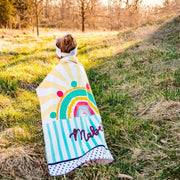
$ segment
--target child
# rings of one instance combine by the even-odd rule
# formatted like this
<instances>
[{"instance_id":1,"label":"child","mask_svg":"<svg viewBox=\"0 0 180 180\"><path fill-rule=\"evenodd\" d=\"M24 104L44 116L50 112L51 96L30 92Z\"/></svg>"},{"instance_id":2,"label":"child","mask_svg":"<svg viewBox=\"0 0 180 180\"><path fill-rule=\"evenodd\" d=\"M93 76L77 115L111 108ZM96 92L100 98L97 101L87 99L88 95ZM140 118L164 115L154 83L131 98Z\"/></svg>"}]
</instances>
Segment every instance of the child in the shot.
<instances>
[{"instance_id":1,"label":"child","mask_svg":"<svg viewBox=\"0 0 180 180\"><path fill-rule=\"evenodd\" d=\"M62 38L56 38L56 53L60 61L58 65L51 71L36 90L40 101L41 109L42 121L45 143L47 160L49 171L51 176L56 176L65 174L70 172L79 166L90 161L104 164L112 162L113 158L107 146L104 136L104 132L100 115L84 69L82 64L79 63L76 57L77 51L77 41L73 38L71 34L67 33Z\"/></svg>"},{"instance_id":2,"label":"child","mask_svg":"<svg viewBox=\"0 0 180 180\"><path fill-rule=\"evenodd\" d=\"M66 35L65 35L61 38L60 39L56 38L56 54L59 60L60 59L63 57L67 56L69 55L65 53L70 53L71 51L71 55L75 55L75 54L77 50L77 44L76 40L72 37L72 35L67 32ZM75 51L72 51L73 50Z\"/></svg>"}]
</instances>

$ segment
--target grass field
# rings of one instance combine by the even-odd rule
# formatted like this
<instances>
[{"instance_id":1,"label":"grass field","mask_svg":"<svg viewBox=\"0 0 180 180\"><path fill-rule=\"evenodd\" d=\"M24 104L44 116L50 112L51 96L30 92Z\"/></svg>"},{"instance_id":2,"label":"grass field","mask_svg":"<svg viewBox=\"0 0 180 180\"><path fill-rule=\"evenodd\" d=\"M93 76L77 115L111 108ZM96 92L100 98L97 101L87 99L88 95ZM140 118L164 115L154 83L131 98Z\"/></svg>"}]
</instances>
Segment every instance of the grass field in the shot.
<instances>
[{"instance_id":1,"label":"grass field","mask_svg":"<svg viewBox=\"0 0 180 180\"><path fill-rule=\"evenodd\" d=\"M109 147L115 159L113 163L104 166L98 165L82 166L66 176L58 177L56 179L113 179L156 179L160 180L165 179L177 180L180 179L180 66L180 16L174 17L169 16L157 21L121 32L73 33L78 42L78 57L80 62L85 66L94 95L102 117L106 140ZM35 90L40 83L58 62L55 53L54 39L56 35L62 35L62 32L50 32L46 30L43 35L38 38L29 32L10 35L1 40L0 63L0 179L55 179L49 176L46 162L39 103Z\"/></svg>"}]
</instances>

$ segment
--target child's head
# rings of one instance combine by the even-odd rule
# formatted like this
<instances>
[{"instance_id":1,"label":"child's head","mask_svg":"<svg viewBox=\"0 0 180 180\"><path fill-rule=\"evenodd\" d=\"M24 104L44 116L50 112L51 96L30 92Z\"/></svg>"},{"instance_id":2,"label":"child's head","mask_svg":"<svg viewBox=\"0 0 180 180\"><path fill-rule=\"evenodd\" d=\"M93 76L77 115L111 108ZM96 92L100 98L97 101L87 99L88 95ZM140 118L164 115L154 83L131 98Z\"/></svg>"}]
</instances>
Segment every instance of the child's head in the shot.
<instances>
[{"instance_id":1,"label":"child's head","mask_svg":"<svg viewBox=\"0 0 180 180\"><path fill-rule=\"evenodd\" d=\"M58 39L56 44L59 49L60 47L61 51L62 52L67 53L71 53L69 52L76 48L77 44L76 40L75 39L71 34L68 34L62 37L63 38Z\"/></svg>"}]
</instances>

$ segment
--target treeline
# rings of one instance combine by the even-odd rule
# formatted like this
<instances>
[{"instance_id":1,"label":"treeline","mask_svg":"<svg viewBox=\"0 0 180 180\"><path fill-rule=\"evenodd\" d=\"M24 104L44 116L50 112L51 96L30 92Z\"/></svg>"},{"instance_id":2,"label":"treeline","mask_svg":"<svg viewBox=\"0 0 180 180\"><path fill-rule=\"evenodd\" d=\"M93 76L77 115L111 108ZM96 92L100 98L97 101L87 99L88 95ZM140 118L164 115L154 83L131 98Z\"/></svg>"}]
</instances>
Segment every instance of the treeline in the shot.
<instances>
[{"instance_id":1,"label":"treeline","mask_svg":"<svg viewBox=\"0 0 180 180\"><path fill-rule=\"evenodd\" d=\"M85 29L102 30L117 30L133 26L144 23L158 16L163 14L167 14L171 11L172 12L178 11L179 5L179 0L164 0L164 4L160 7L148 8L142 7L143 0L108 0L108 5L103 4L102 0L0 0L0 28L13 28L18 29L32 27L37 27L37 31L39 27L64 28L81 29L83 32Z\"/></svg>"}]
</instances>

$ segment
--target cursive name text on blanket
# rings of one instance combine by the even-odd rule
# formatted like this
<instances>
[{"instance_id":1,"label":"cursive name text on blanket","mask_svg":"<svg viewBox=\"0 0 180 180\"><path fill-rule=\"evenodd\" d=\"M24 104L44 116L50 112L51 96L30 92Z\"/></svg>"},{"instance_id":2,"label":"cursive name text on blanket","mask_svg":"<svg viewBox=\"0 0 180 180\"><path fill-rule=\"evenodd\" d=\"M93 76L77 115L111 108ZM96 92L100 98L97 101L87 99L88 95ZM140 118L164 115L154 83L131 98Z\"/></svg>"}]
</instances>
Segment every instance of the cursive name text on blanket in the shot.
<instances>
[{"instance_id":1,"label":"cursive name text on blanket","mask_svg":"<svg viewBox=\"0 0 180 180\"><path fill-rule=\"evenodd\" d=\"M95 126L90 126L90 131L91 132L87 133L86 132L83 128L82 130L78 129L74 129L73 132L69 135L70 139L72 135L73 136L75 140L76 142L77 140L77 136L79 132L81 139L82 141L83 137L85 141L89 141L90 138L94 138L93 137L98 135L99 133L99 131L103 131L102 125L101 127L100 125L97 129L95 128L93 127Z\"/></svg>"}]
</instances>

